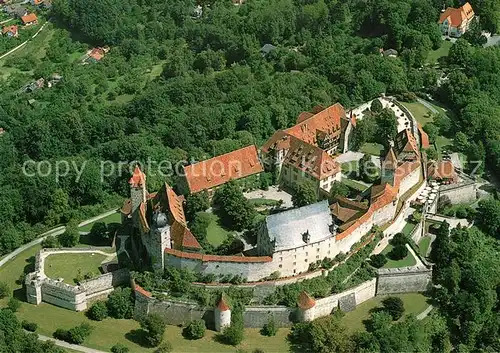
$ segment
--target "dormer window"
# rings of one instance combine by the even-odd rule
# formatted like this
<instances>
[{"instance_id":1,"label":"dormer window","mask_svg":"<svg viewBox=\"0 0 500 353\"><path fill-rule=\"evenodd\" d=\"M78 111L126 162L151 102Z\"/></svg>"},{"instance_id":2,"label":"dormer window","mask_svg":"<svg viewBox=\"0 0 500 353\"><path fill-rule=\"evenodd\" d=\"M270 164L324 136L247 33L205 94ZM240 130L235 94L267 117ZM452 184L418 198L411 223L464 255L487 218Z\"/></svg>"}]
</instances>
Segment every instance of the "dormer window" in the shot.
<instances>
[{"instance_id":1,"label":"dormer window","mask_svg":"<svg viewBox=\"0 0 500 353\"><path fill-rule=\"evenodd\" d=\"M308 229L306 232L302 234L302 238L305 243L309 243L310 239L310 235Z\"/></svg>"}]
</instances>

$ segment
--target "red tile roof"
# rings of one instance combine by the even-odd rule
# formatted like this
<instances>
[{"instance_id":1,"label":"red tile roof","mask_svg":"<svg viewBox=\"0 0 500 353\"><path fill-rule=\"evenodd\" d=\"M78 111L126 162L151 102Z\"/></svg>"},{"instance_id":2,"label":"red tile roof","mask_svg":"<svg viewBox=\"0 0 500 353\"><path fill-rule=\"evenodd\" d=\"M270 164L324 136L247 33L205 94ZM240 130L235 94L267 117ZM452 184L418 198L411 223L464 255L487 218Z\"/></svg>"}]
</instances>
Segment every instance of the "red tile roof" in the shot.
<instances>
[{"instance_id":1,"label":"red tile roof","mask_svg":"<svg viewBox=\"0 0 500 353\"><path fill-rule=\"evenodd\" d=\"M166 248L164 252L172 256L188 259L197 260L204 262L229 262L252 263L257 263L272 262L272 258L268 256L256 256L252 257L242 256L225 256L211 255L207 255L196 253L185 252L173 249Z\"/></svg>"},{"instance_id":2,"label":"red tile roof","mask_svg":"<svg viewBox=\"0 0 500 353\"><path fill-rule=\"evenodd\" d=\"M147 297L152 297L152 293L148 291L147 291L138 285L135 286L135 291L138 292L143 295Z\"/></svg>"},{"instance_id":3,"label":"red tile roof","mask_svg":"<svg viewBox=\"0 0 500 353\"><path fill-rule=\"evenodd\" d=\"M345 111L343 107L339 102L329 107L318 112L316 108L315 114L305 118L306 116L301 114L298 119L303 121L284 131L287 133L294 136L303 141L310 144L317 145L317 132L323 132L331 136L340 136L341 132L341 120L345 115Z\"/></svg>"},{"instance_id":4,"label":"red tile roof","mask_svg":"<svg viewBox=\"0 0 500 353\"><path fill-rule=\"evenodd\" d=\"M221 311L225 311L230 310L230 309L229 305L226 302L224 295L221 295L221 298L217 306L217 308Z\"/></svg>"},{"instance_id":5,"label":"red tile roof","mask_svg":"<svg viewBox=\"0 0 500 353\"><path fill-rule=\"evenodd\" d=\"M129 181L129 183L131 186L136 188L145 185L146 180L146 176L145 175L138 166L136 166L133 174Z\"/></svg>"},{"instance_id":6,"label":"red tile roof","mask_svg":"<svg viewBox=\"0 0 500 353\"><path fill-rule=\"evenodd\" d=\"M105 55L105 50L101 48L95 48L91 50L89 54L89 57L91 57L97 61L100 61Z\"/></svg>"},{"instance_id":7,"label":"red tile roof","mask_svg":"<svg viewBox=\"0 0 500 353\"><path fill-rule=\"evenodd\" d=\"M262 172L263 168L258 157L257 150L253 144L244 148L194 164L184 167L185 176L191 193L195 193L201 191L210 189L223 184L229 181L238 179Z\"/></svg>"},{"instance_id":8,"label":"red tile roof","mask_svg":"<svg viewBox=\"0 0 500 353\"><path fill-rule=\"evenodd\" d=\"M293 136L290 136L290 147L284 161L284 164L290 165L310 175L319 180L322 180L330 176L337 174L340 170L340 165L327 153L317 146L307 143Z\"/></svg>"},{"instance_id":9,"label":"red tile roof","mask_svg":"<svg viewBox=\"0 0 500 353\"><path fill-rule=\"evenodd\" d=\"M315 300L306 292L304 291L302 291L299 295L297 302L299 308L305 310L313 308L316 304Z\"/></svg>"},{"instance_id":10,"label":"red tile roof","mask_svg":"<svg viewBox=\"0 0 500 353\"><path fill-rule=\"evenodd\" d=\"M12 33L13 36L17 36L18 32L18 27L15 25L11 25L13 26L7 26L3 27L2 32L2 34Z\"/></svg>"},{"instance_id":11,"label":"red tile roof","mask_svg":"<svg viewBox=\"0 0 500 353\"><path fill-rule=\"evenodd\" d=\"M442 180L455 180L458 178L453 165L452 162L448 160L449 161L442 161L435 163L429 163L428 168L428 175L429 179Z\"/></svg>"},{"instance_id":12,"label":"red tile roof","mask_svg":"<svg viewBox=\"0 0 500 353\"><path fill-rule=\"evenodd\" d=\"M427 134L423 129L422 125L419 122L418 126L418 130L420 135L421 145L421 147L424 149L428 149L430 146L429 138Z\"/></svg>"},{"instance_id":13,"label":"red tile roof","mask_svg":"<svg viewBox=\"0 0 500 353\"><path fill-rule=\"evenodd\" d=\"M32 13L29 14L21 18L24 24L28 24L37 21L37 17L36 14Z\"/></svg>"},{"instance_id":14,"label":"red tile roof","mask_svg":"<svg viewBox=\"0 0 500 353\"><path fill-rule=\"evenodd\" d=\"M470 4L467 1L462 7L458 8L453 8L449 7L440 15L439 24L442 24L447 19L452 27L461 27L464 22L473 18L475 14Z\"/></svg>"}]
</instances>

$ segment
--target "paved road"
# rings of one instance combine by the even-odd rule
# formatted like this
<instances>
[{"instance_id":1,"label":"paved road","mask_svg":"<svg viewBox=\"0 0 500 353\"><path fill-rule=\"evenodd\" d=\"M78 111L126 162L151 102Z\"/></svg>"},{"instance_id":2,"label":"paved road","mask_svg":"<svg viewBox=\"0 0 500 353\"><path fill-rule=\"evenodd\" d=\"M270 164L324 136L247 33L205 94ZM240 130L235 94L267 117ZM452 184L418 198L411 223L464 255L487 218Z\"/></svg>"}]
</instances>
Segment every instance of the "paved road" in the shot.
<instances>
[{"instance_id":1,"label":"paved road","mask_svg":"<svg viewBox=\"0 0 500 353\"><path fill-rule=\"evenodd\" d=\"M49 236L55 236L64 233L65 229L65 226L60 226L42 234L36 239L29 243L28 243L13 251L0 261L0 268L4 265L9 261L14 258L20 253L40 243ZM116 210L112 210L95 217L91 218L80 223L78 227L81 227L98 220L106 217L116 212Z\"/></svg>"},{"instance_id":2,"label":"paved road","mask_svg":"<svg viewBox=\"0 0 500 353\"><path fill-rule=\"evenodd\" d=\"M53 338L41 335L38 335L39 340L44 341L54 341L56 345L65 348L81 352L88 353L108 353L106 352L89 348L77 345L72 344L59 340L53 339Z\"/></svg>"},{"instance_id":3,"label":"paved road","mask_svg":"<svg viewBox=\"0 0 500 353\"><path fill-rule=\"evenodd\" d=\"M432 311L433 307L432 305L428 305L430 306L416 317L418 321L419 320L422 320L427 317L430 312Z\"/></svg>"},{"instance_id":4,"label":"paved road","mask_svg":"<svg viewBox=\"0 0 500 353\"><path fill-rule=\"evenodd\" d=\"M432 112L435 114L439 114L439 111L427 101L421 98L417 98L417 101L426 107Z\"/></svg>"}]
</instances>

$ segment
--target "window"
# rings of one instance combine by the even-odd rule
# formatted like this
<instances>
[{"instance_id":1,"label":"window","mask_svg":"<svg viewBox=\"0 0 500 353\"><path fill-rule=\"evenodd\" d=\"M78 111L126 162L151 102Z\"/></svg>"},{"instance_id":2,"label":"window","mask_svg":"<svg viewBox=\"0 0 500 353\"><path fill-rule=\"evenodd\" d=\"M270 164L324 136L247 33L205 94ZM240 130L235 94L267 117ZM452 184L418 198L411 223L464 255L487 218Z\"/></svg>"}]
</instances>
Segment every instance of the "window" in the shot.
<instances>
[{"instance_id":1,"label":"window","mask_svg":"<svg viewBox=\"0 0 500 353\"><path fill-rule=\"evenodd\" d=\"M296 259L296 255L294 255L294 259Z\"/></svg>"},{"instance_id":2,"label":"window","mask_svg":"<svg viewBox=\"0 0 500 353\"><path fill-rule=\"evenodd\" d=\"M319 255L318 256L317 254L316 259L319 259Z\"/></svg>"},{"instance_id":3,"label":"window","mask_svg":"<svg viewBox=\"0 0 500 353\"><path fill-rule=\"evenodd\" d=\"M296 269L293 270L294 274L296 274Z\"/></svg>"},{"instance_id":4,"label":"window","mask_svg":"<svg viewBox=\"0 0 500 353\"><path fill-rule=\"evenodd\" d=\"M305 255L308 256L308 252L306 252Z\"/></svg>"},{"instance_id":5,"label":"window","mask_svg":"<svg viewBox=\"0 0 500 353\"><path fill-rule=\"evenodd\" d=\"M320 248L317 248L317 252L321 251L320 250Z\"/></svg>"},{"instance_id":6,"label":"window","mask_svg":"<svg viewBox=\"0 0 500 353\"><path fill-rule=\"evenodd\" d=\"M281 265L280 263L279 268L282 268L282 264Z\"/></svg>"},{"instance_id":7,"label":"window","mask_svg":"<svg viewBox=\"0 0 500 353\"><path fill-rule=\"evenodd\" d=\"M327 253L330 254L330 250L329 249Z\"/></svg>"},{"instance_id":8,"label":"window","mask_svg":"<svg viewBox=\"0 0 500 353\"><path fill-rule=\"evenodd\" d=\"M303 261L308 262L308 259L307 258Z\"/></svg>"},{"instance_id":9,"label":"window","mask_svg":"<svg viewBox=\"0 0 500 353\"><path fill-rule=\"evenodd\" d=\"M280 257L280 261L283 261L283 257Z\"/></svg>"},{"instance_id":10,"label":"window","mask_svg":"<svg viewBox=\"0 0 500 353\"><path fill-rule=\"evenodd\" d=\"M296 264L296 262L293 262L294 267Z\"/></svg>"}]
</instances>

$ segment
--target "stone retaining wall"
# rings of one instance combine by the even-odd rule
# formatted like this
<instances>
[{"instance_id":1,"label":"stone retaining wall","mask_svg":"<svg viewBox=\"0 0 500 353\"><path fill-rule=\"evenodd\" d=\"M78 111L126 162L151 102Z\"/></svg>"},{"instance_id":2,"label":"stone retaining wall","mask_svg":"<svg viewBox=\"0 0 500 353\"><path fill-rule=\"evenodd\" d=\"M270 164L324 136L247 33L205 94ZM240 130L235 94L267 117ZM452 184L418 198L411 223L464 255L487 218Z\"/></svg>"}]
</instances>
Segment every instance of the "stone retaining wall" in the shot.
<instances>
[{"instance_id":1,"label":"stone retaining wall","mask_svg":"<svg viewBox=\"0 0 500 353\"><path fill-rule=\"evenodd\" d=\"M416 266L412 267L378 269L377 295L393 294L413 292L426 292L431 284L432 276L432 269L424 266Z\"/></svg>"},{"instance_id":2,"label":"stone retaining wall","mask_svg":"<svg viewBox=\"0 0 500 353\"><path fill-rule=\"evenodd\" d=\"M107 297L113 290L117 286L129 283L130 279L130 273L128 269L120 269L82 282L78 285L70 285L57 280L46 277L43 270L44 263L44 259L51 254L64 253L71 251L71 253L91 253L97 251L94 249L42 249L37 253L35 263L35 271L27 275L25 279L27 302L38 305L42 302L46 302L57 306L76 311L82 311L87 309L88 305L93 301Z\"/></svg>"}]
</instances>

